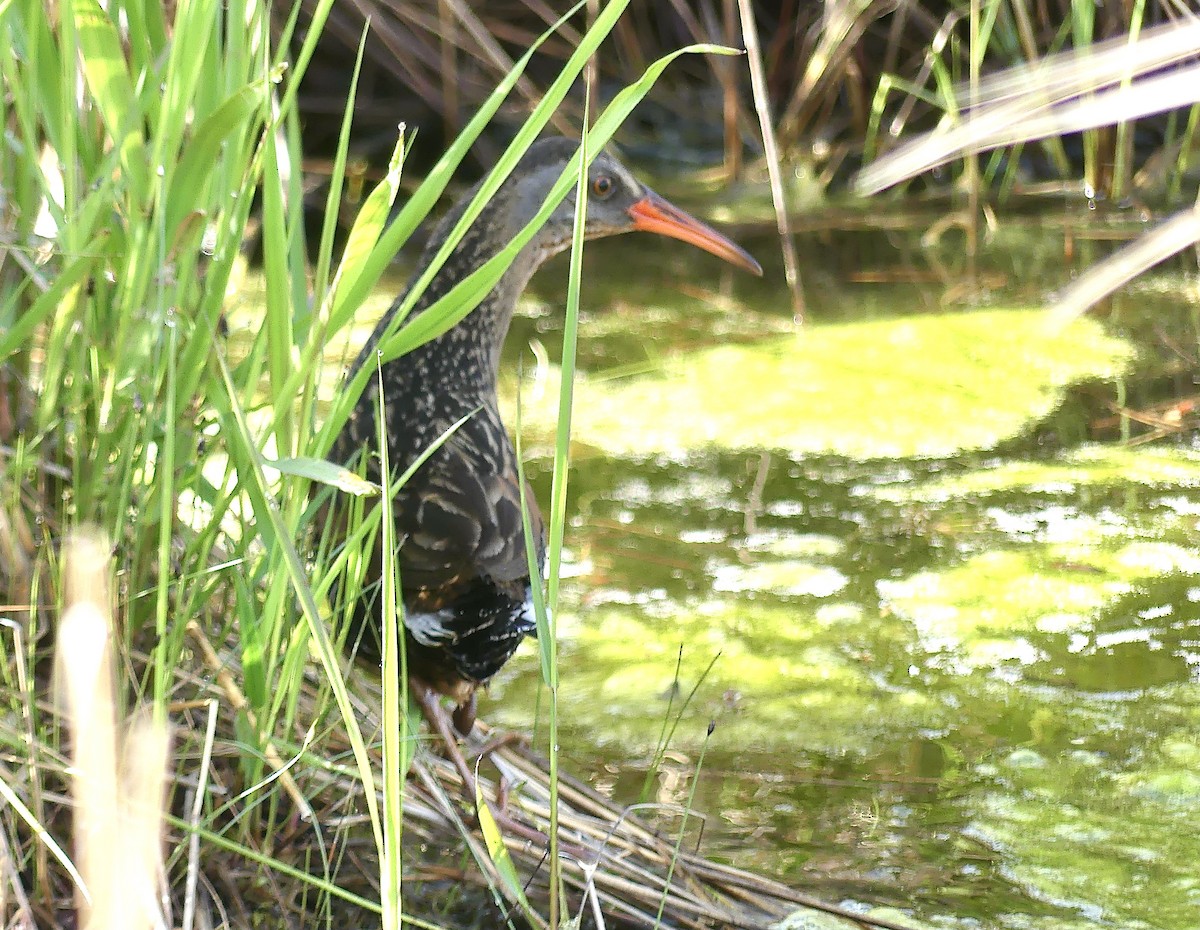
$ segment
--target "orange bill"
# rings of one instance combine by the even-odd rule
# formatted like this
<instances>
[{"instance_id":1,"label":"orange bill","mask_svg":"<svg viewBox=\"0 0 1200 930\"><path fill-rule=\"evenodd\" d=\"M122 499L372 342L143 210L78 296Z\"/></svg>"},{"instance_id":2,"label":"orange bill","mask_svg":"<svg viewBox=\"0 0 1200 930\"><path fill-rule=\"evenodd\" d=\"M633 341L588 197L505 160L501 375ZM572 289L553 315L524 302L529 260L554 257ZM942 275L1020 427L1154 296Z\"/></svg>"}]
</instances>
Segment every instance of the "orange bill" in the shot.
<instances>
[{"instance_id":1,"label":"orange bill","mask_svg":"<svg viewBox=\"0 0 1200 930\"><path fill-rule=\"evenodd\" d=\"M761 276L763 272L758 262L737 244L675 206L654 192L648 190L645 195L628 208L628 213L634 223L634 229L668 236L690 243L756 275Z\"/></svg>"}]
</instances>

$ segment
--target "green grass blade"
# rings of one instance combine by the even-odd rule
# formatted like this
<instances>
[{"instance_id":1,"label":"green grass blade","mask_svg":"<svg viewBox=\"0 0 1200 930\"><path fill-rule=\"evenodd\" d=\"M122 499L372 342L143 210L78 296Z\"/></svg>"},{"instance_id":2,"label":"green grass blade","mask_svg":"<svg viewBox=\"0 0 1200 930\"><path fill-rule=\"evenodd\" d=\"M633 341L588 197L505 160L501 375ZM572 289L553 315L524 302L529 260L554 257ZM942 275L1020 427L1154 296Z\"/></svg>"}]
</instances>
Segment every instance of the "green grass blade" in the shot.
<instances>
[{"instance_id":1,"label":"green grass blade","mask_svg":"<svg viewBox=\"0 0 1200 930\"><path fill-rule=\"evenodd\" d=\"M335 0L319 0L309 11L310 16L303 44L288 68L289 81L279 106L280 112L285 113L296 112L296 98L305 73L321 39L325 23L334 5ZM297 16L302 4L295 2L291 16L278 45L278 58L275 63L276 69L286 63L286 57L289 51L289 43Z\"/></svg>"},{"instance_id":2,"label":"green grass blade","mask_svg":"<svg viewBox=\"0 0 1200 930\"><path fill-rule=\"evenodd\" d=\"M286 179L282 173L281 161L288 156L283 145L280 128L268 126L264 147L265 167L262 187L263 205L263 255L266 311L263 330L266 338L268 371L272 393L277 408L284 406L280 402L291 396L283 387L296 368L293 357L295 308L292 297L292 275L290 269L291 232L286 213ZM286 415L276 419L274 426L280 454L286 456L295 455L293 417Z\"/></svg>"},{"instance_id":3,"label":"green grass blade","mask_svg":"<svg viewBox=\"0 0 1200 930\"><path fill-rule=\"evenodd\" d=\"M588 154L592 149L587 129L588 109L585 103L574 213L561 367L559 407L557 421L549 527L547 594L550 613L538 619L539 625L545 623L545 636L551 658L549 663L552 677L549 717L550 805L550 846L551 926L557 928L562 898L559 892L562 882L558 845L559 830L557 621L562 547L567 516L566 509L572 407L577 351L579 308L588 193ZM590 97L590 86L584 100Z\"/></svg>"},{"instance_id":4,"label":"green grass blade","mask_svg":"<svg viewBox=\"0 0 1200 930\"><path fill-rule=\"evenodd\" d=\"M142 115L136 107L138 101L122 50L121 39L114 23L95 0L72 0L70 9L74 19L81 54L84 73L90 90L119 152L126 181L138 202L144 204L148 201L150 189L147 158L141 129Z\"/></svg>"},{"instance_id":5,"label":"green grass blade","mask_svg":"<svg viewBox=\"0 0 1200 930\"><path fill-rule=\"evenodd\" d=\"M678 836L675 843L665 879L663 883L663 889L654 923L655 928L661 926L664 911L669 894L674 871L679 858L691 811L695 809L695 799L705 758L715 727L715 722L710 722L697 760L695 773L691 781Z\"/></svg>"},{"instance_id":6,"label":"green grass blade","mask_svg":"<svg viewBox=\"0 0 1200 930\"><path fill-rule=\"evenodd\" d=\"M543 568L538 557L530 515L530 504L527 496L528 488L524 467L520 395L518 393L514 435L522 518L522 527L526 544L527 565L531 582L530 587L538 633L538 649L542 679L549 689L557 686L557 676L554 648L547 618L547 607L542 582Z\"/></svg>"},{"instance_id":7,"label":"green grass blade","mask_svg":"<svg viewBox=\"0 0 1200 930\"><path fill-rule=\"evenodd\" d=\"M176 232L202 199L198 194L209 180L222 148L236 133L248 131L254 112L263 110L269 101L272 85L267 79L244 86L228 98L199 124L191 136L173 173L173 180L166 194L166 229L170 236Z\"/></svg>"},{"instance_id":8,"label":"green grass blade","mask_svg":"<svg viewBox=\"0 0 1200 930\"><path fill-rule=\"evenodd\" d=\"M168 626L171 587L173 576L171 569L172 539L175 530L176 498L176 445L177 433L172 424L166 424L155 463L154 479L159 493L159 526L157 591L155 615L156 631L154 674L154 720L163 725L167 718L167 701L171 685L170 674L174 664L169 653ZM165 390L165 409L172 413L176 407L176 378L178 326L171 322L167 332Z\"/></svg>"},{"instance_id":9,"label":"green grass blade","mask_svg":"<svg viewBox=\"0 0 1200 930\"><path fill-rule=\"evenodd\" d=\"M487 852L509 895L518 905L526 916L532 926L539 926L541 921L526 896L522 882L506 846L503 837L479 785L477 781L475 799L480 829L484 838Z\"/></svg>"},{"instance_id":10,"label":"green grass blade","mask_svg":"<svg viewBox=\"0 0 1200 930\"><path fill-rule=\"evenodd\" d=\"M59 863L75 885L86 897L86 887L82 877L69 857L52 835L42 824L34 812L29 809L12 787L12 783L18 780L13 778L5 771L0 771L0 799L4 800L27 826L34 837L43 844Z\"/></svg>"},{"instance_id":11,"label":"green grass blade","mask_svg":"<svg viewBox=\"0 0 1200 930\"><path fill-rule=\"evenodd\" d=\"M350 494L358 496L373 496L379 494L381 490L379 486L362 478L343 466L327 460L309 457L295 457L275 460L264 459L264 464L284 474L305 478L318 483L328 485Z\"/></svg>"},{"instance_id":12,"label":"green grass blade","mask_svg":"<svg viewBox=\"0 0 1200 930\"><path fill-rule=\"evenodd\" d=\"M382 763L384 834L383 858L380 864L381 899L384 930L400 930L402 903L401 843L403 828L403 791L407 768L402 768L402 749L409 741L406 712L407 675L403 621L399 599L400 584L392 496L386 493L381 500L380 542L381 564L382 687L383 759ZM379 383L376 423L381 475L390 475L386 401L382 368L377 358L376 372Z\"/></svg>"},{"instance_id":13,"label":"green grass blade","mask_svg":"<svg viewBox=\"0 0 1200 930\"><path fill-rule=\"evenodd\" d=\"M187 835L195 834L214 847L233 853L240 858L300 882L302 887L312 887L370 913L381 913L381 908L377 902L345 890L334 883L322 879L306 870L265 854L261 850L232 840L223 833L205 829L168 813L164 818L167 824ZM409 923L427 930L445 930L435 925L409 919Z\"/></svg>"},{"instance_id":14,"label":"green grass blade","mask_svg":"<svg viewBox=\"0 0 1200 930\"><path fill-rule=\"evenodd\" d=\"M26 345L37 328L57 311L61 310L68 293L80 285L84 278L92 273L97 259L90 255L85 255L67 263L58 273L46 291L21 313L7 330L0 332L0 360L5 359Z\"/></svg>"},{"instance_id":15,"label":"green grass blade","mask_svg":"<svg viewBox=\"0 0 1200 930\"><path fill-rule=\"evenodd\" d=\"M172 168L179 162L179 153L197 104L196 93L204 77L210 44L214 41L214 31L209 25L218 15L216 0L192 0L176 9L174 28L190 40L169 43L166 73L157 107L148 106L147 115L153 118L151 145L151 165L162 166L162 174L157 176L157 181L168 189L174 185Z\"/></svg>"},{"instance_id":16,"label":"green grass blade","mask_svg":"<svg viewBox=\"0 0 1200 930\"><path fill-rule=\"evenodd\" d=\"M348 296L357 292L372 255L385 228L399 189L406 148L403 130L397 140L384 178L371 192L355 220L331 287L331 316L344 315Z\"/></svg>"},{"instance_id":17,"label":"green grass blade","mask_svg":"<svg viewBox=\"0 0 1200 930\"><path fill-rule=\"evenodd\" d=\"M663 726L655 752L647 771L639 797L639 803L648 802L653 795L653 787L677 728L703 683L707 678L721 656L719 652L713 656L672 719L671 712L674 702L673 693L664 717ZM683 649L681 644L673 684L678 685L682 661Z\"/></svg>"},{"instance_id":18,"label":"green grass blade","mask_svg":"<svg viewBox=\"0 0 1200 930\"><path fill-rule=\"evenodd\" d=\"M552 615L550 634L554 636L553 620L558 608L558 591L564 530L566 522L566 496L569 473L570 440L578 339L578 328L585 227L588 193L586 164L591 147L586 130L581 139L582 158L576 183L576 203L567 287L567 299L565 311L558 414L556 426L549 526L548 553L547 601ZM587 112L585 103L585 126Z\"/></svg>"},{"instance_id":19,"label":"green grass blade","mask_svg":"<svg viewBox=\"0 0 1200 930\"><path fill-rule=\"evenodd\" d=\"M314 300L321 304L325 302L329 288L329 272L334 246L334 239L344 187L345 172L358 87L369 24L364 24L356 56L328 186L323 223L317 254L317 266L314 278Z\"/></svg>"}]
</instances>

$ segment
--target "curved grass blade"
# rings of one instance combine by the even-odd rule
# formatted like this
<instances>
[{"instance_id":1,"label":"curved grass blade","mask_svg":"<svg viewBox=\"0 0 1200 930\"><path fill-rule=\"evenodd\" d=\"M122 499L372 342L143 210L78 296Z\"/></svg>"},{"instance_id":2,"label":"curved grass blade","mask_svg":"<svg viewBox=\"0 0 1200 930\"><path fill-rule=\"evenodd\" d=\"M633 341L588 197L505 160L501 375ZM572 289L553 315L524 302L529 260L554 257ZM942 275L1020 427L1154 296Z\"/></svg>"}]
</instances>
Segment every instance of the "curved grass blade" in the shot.
<instances>
[{"instance_id":1,"label":"curved grass blade","mask_svg":"<svg viewBox=\"0 0 1200 930\"><path fill-rule=\"evenodd\" d=\"M484 838L488 854L503 882L510 898L518 904L532 926L537 926L542 922L525 894L522 882L506 846L503 837L484 796L477 779L476 785L475 800L480 829Z\"/></svg>"},{"instance_id":2,"label":"curved grass blade","mask_svg":"<svg viewBox=\"0 0 1200 930\"><path fill-rule=\"evenodd\" d=\"M263 464L284 474L306 478L356 496L375 496L381 492L380 486L359 476L349 469L328 460L310 457L294 457L275 460L264 459Z\"/></svg>"},{"instance_id":3,"label":"curved grass blade","mask_svg":"<svg viewBox=\"0 0 1200 930\"><path fill-rule=\"evenodd\" d=\"M358 285L367 269L370 257L376 249L399 191L405 153L407 149L404 128L401 127L384 179L373 189L356 218L345 246L342 257L331 284L328 305L335 307L344 302L346 294L358 291Z\"/></svg>"},{"instance_id":4,"label":"curved grass blade","mask_svg":"<svg viewBox=\"0 0 1200 930\"><path fill-rule=\"evenodd\" d=\"M197 201L196 193L209 177L222 147L232 134L248 130L248 121L255 111L262 109L269 100L272 86L269 80L250 83L230 96L202 121L190 138L181 158L174 171L172 182L167 193L166 228L170 236L195 208Z\"/></svg>"},{"instance_id":5,"label":"curved grass blade","mask_svg":"<svg viewBox=\"0 0 1200 930\"><path fill-rule=\"evenodd\" d=\"M238 453L244 467L239 469L239 480L249 499L255 516L255 527L268 551L278 552L295 593L345 727L347 736L364 788L363 796L367 807L379 855L383 857L384 845L372 765L339 665L338 656L319 611L302 562L277 506L271 497L262 466L261 457L248 426L232 376L221 352L217 350L212 357L219 383L224 386L224 395L212 397L230 438L231 455Z\"/></svg>"}]
</instances>

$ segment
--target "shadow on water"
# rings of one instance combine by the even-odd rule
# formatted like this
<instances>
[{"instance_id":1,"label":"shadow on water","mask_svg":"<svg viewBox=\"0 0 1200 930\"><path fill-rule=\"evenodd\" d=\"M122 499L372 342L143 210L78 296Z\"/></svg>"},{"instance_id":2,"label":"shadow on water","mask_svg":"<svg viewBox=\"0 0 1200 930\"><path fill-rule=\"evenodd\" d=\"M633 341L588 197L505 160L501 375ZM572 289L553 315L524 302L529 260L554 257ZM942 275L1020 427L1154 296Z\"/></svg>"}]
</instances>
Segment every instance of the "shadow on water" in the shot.
<instances>
[{"instance_id":1,"label":"shadow on water","mask_svg":"<svg viewBox=\"0 0 1200 930\"><path fill-rule=\"evenodd\" d=\"M810 323L795 331L772 238L747 243L768 269L762 282L735 275L682 245L630 236L587 246L566 578L560 606L563 751L570 768L619 801L685 805L695 782L695 806L706 818L699 846L709 855L765 871L834 901L893 904L939 926L1194 928L1200 919L1200 607L1200 461L1187 430L1155 445L1121 445L1120 436L1187 425L1196 371L1197 281L1171 269L1137 284L1091 319L1049 332L1039 301L1108 245L1079 238L1095 219L1037 218L1002 225L989 248L981 306L963 310L961 240L953 230L923 245L920 225L877 232L815 227L800 237ZM537 277L506 346L511 374L519 369L530 475L541 500L549 499L549 445L561 328L560 263ZM494 683L480 714L543 739L536 652L527 645ZM1158 425L1128 427L1118 409L1153 410ZM662 829L675 830L679 821L664 807ZM663 753L664 720L675 727Z\"/></svg>"}]
</instances>

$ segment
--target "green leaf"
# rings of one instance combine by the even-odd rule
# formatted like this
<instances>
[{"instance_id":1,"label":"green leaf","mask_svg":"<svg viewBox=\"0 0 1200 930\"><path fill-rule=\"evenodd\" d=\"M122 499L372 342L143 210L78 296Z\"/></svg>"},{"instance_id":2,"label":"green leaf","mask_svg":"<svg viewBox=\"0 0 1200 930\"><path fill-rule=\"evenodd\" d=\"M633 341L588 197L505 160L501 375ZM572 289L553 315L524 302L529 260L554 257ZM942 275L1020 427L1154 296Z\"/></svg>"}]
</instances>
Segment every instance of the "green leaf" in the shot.
<instances>
[{"instance_id":1,"label":"green leaf","mask_svg":"<svg viewBox=\"0 0 1200 930\"><path fill-rule=\"evenodd\" d=\"M172 168L178 164L189 125L206 111L197 111L197 91L206 79L205 67L208 49L214 40L211 24L218 16L217 0L191 0L173 12L173 28L178 35L189 37L186 41L173 41L168 45L167 64L156 107L151 97L147 104L147 116L153 118L149 141L153 166L162 166L164 172L159 182L166 190L173 186ZM135 63L133 70L158 71L160 67L137 53L137 46L131 46Z\"/></svg>"},{"instance_id":2,"label":"green leaf","mask_svg":"<svg viewBox=\"0 0 1200 930\"><path fill-rule=\"evenodd\" d=\"M317 264L313 279L314 301L324 305L329 299L329 270L333 252L335 234L338 224L339 209L342 203L344 184L356 98L362 63L370 23L368 19L363 25L345 105L343 118L328 184L323 223L317 254Z\"/></svg>"},{"instance_id":3,"label":"green leaf","mask_svg":"<svg viewBox=\"0 0 1200 930\"><path fill-rule=\"evenodd\" d=\"M122 50L121 40L114 23L95 0L73 0L72 6L86 80L116 147L121 154L122 167L129 188L140 206L149 200L149 171L141 129L143 115L137 107L138 101Z\"/></svg>"},{"instance_id":4,"label":"green leaf","mask_svg":"<svg viewBox=\"0 0 1200 930\"><path fill-rule=\"evenodd\" d=\"M249 129L249 118L264 105L272 87L266 80L246 85L228 98L196 127L174 172L167 196L166 225L168 235L172 235L198 205L202 203L202 193L225 143L236 131Z\"/></svg>"},{"instance_id":5,"label":"green leaf","mask_svg":"<svg viewBox=\"0 0 1200 930\"><path fill-rule=\"evenodd\" d=\"M380 486L359 476L345 467L324 459L308 457L293 457L274 460L264 460L265 465L282 473L309 479L318 483L334 487L344 492L357 496L377 496L381 490Z\"/></svg>"},{"instance_id":6,"label":"green leaf","mask_svg":"<svg viewBox=\"0 0 1200 930\"><path fill-rule=\"evenodd\" d=\"M302 561L292 540L294 535L285 524L275 502L270 495L257 445L252 435L231 374L222 352L219 348L210 358L221 392L211 397L229 442L230 455L236 466L240 486L249 499L254 516L253 527L267 550L278 553L293 588L345 728L345 732L363 785L363 799L367 807L378 854L385 853L372 764L340 666L339 656L320 613Z\"/></svg>"},{"instance_id":7,"label":"green leaf","mask_svg":"<svg viewBox=\"0 0 1200 930\"><path fill-rule=\"evenodd\" d=\"M381 900L384 930L401 930L402 879L403 789L406 773L401 767L403 747L411 741L407 708L408 676L406 659L403 610L391 494L382 497L379 545L380 553L380 614L382 649L382 762L384 855L380 865ZM382 381L382 370L377 360L376 373L379 380L376 420L380 472L386 477L391 473L387 432L386 397Z\"/></svg>"},{"instance_id":8,"label":"green leaf","mask_svg":"<svg viewBox=\"0 0 1200 930\"><path fill-rule=\"evenodd\" d=\"M476 780L475 799L478 819L488 854L502 880L511 899L517 903L526 914L535 914L525 894L522 882L503 839L501 832ZM531 919L532 925L537 926L539 921Z\"/></svg>"},{"instance_id":9,"label":"green leaf","mask_svg":"<svg viewBox=\"0 0 1200 930\"><path fill-rule=\"evenodd\" d=\"M242 683L249 704L255 708L265 707L268 690L265 672L264 657L264 646L261 629L257 619L258 604L244 576L234 571L232 575L236 595L235 602L239 618L239 631L241 643ZM261 734L255 734L256 745Z\"/></svg>"},{"instance_id":10,"label":"green leaf","mask_svg":"<svg viewBox=\"0 0 1200 930\"><path fill-rule=\"evenodd\" d=\"M66 296L93 268L96 259L90 255L85 255L68 264L54 279L50 287L27 309L23 311L12 326L6 330L0 329L0 361L21 348L40 324L63 306Z\"/></svg>"},{"instance_id":11,"label":"green leaf","mask_svg":"<svg viewBox=\"0 0 1200 930\"><path fill-rule=\"evenodd\" d=\"M357 284L364 274L370 257L375 248L384 229L398 193L404 160L405 142L403 131L400 132L385 177L371 192L355 220L332 286L332 315L343 315L348 294L358 292Z\"/></svg>"}]
</instances>

